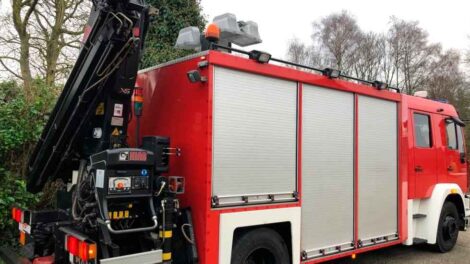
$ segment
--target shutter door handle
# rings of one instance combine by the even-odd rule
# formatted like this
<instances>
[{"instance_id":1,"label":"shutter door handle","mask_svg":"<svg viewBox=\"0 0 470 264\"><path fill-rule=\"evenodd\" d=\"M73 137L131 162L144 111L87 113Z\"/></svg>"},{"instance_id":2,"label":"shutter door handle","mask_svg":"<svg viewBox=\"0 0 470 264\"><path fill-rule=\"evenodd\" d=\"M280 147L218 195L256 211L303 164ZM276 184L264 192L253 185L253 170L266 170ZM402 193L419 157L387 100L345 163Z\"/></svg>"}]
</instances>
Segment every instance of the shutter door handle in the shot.
<instances>
[{"instance_id":1,"label":"shutter door handle","mask_svg":"<svg viewBox=\"0 0 470 264\"><path fill-rule=\"evenodd\" d=\"M415 167L415 172L423 172L423 167L419 165Z\"/></svg>"},{"instance_id":2,"label":"shutter door handle","mask_svg":"<svg viewBox=\"0 0 470 264\"><path fill-rule=\"evenodd\" d=\"M451 166L448 166L447 170L449 171L447 172L451 172L454 171L454 167L450 165Z\"/></svg>"}]
</instances>

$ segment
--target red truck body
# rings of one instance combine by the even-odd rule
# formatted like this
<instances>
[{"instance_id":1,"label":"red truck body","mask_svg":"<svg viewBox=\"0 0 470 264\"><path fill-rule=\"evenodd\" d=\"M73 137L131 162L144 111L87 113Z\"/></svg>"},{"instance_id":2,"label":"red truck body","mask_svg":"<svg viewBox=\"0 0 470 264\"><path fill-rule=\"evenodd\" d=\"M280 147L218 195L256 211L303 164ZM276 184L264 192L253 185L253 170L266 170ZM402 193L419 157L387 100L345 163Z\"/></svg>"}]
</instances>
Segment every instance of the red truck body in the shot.
<instances>
[{"instance_id":1,"label":"red truck body","mask_svg":"<svg viewBox=\"0 0 470 264\"><path fill-rule=\"evenodd\" d=\"M354 198L352 207L353 221L351 222L353 238L350 248L336 246L337 251L327 248L313 251L312 255L308 255L300 241L311 235L301 230L299 240L292 225L290 248L293 263L309 263L320 262L406 242L413 239L410 225L420 225L409 214L416 214L416 209L409 208L414 201L427 201L433 196L433 192L438 184L456 184L460 190L450 188L447 193L463 195L467 190L467 162L461 162L463 139L460 135L454 135L460 145L450 150L446 129L449 118L459 118L454 107L448 104L389 91L379 90L369 86L327 77L309 72L273 64L262 64L242 57L216 51L209 51L176 61L141 71L136 84L143 88L144 104L140 132L141 136L152 135L162 135L171 137L171 146L181 148L182 155L172 160L168 175L184 176L185 180L185 193L181 195L182 207L190 207L192 211L196 242L200 263L225 263L224 251L230 250L232 244L226 245L222 241L226 233L222 233L222 214L245 213L274 209L301 208L305 202L304 198L309 191L303 185L303 150L306 146L303 140L304 115L303 100L305 87L312 85L350 94L354 101L354 131L350 134L354 136L353 183L351 193ZM297 196L282 202L274 199L270 202L259 201L252 203L245 197L248 202L226 206L214 206L214 169L214 104L215 70L221 68L228 69L238 72L293 82L297 84L296 129L295 187ZM359 102L363 97L378 99L396 104L397 113L396 134L397 138L396 197L396 237L391 236L380 240L372 239L370 245L361 245L360 228L360 195L367 190L361 189L359 160L361 127L358 123ZM428 141L429 147L420 147L416 145L414 117L420 114L417 118L430 120L430 133ZM186 72L198 69L203 77L207 77L207 81L192 83L186 78ZM129 131L129 141L136 145L134 137L135 120L131 120ZM334 187L325 184L324 188L331 188L331 192L336 192ZM463 131L460 126L454 125L455 131ZM421 127L421 134L426 132L426 128ZM265 93L271 93L268 86Z\"/></svg>"}]
</instances>

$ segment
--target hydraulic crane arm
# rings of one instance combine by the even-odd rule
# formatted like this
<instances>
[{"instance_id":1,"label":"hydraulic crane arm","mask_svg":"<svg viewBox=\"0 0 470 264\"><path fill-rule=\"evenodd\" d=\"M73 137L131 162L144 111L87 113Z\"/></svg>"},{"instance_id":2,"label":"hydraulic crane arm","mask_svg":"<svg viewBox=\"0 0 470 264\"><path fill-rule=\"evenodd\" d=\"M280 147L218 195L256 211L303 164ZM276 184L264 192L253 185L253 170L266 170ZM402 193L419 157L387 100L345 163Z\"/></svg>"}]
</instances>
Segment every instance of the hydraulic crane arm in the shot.
<instances>
[{"instance_id":1,"label":"hydraulic crane arm","mask_svg":"<svg viewBox=\"0 0 470 264\"><path fill-rule=\"evenodd\" d=\"M47 181L59 178L66 179L71 176L71 170L77 169L79 160L88 158L90 155L109 148L117 148L126 146L126 130L131 111L131 97L133 92L140 58L148 22L148 7L143 0L93 0L93 6L85 32L84 42L77 60L29 161L28 180L27 187L30 192L40 192Z\"/></svg>"}]
</instances>

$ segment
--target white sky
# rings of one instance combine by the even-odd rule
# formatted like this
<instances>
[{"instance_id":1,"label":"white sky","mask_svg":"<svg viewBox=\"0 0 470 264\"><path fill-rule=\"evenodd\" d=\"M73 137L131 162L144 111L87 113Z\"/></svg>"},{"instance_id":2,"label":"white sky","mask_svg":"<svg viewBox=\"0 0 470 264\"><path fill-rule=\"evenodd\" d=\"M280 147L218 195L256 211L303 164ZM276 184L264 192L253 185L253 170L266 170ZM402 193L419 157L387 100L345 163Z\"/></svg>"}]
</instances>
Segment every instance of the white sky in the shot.
<instances>
[{"instance_id":1,"label":"white sky","mask_svg":"<svg viewBox=\"0 0 470 264\"><path fill-rule=\"evenodd\" d=\"M229 12L234 13L239 20L252 20L258 23L260 33L263 43L258 45L247 47L247 49L259 49L270 53L279 58L285 57L288 40L296 37L306 43L310 43L310 36L312 32L312 22L330 14L345 9L355 16L360 27L366 31L383 32L387 29L390 16L394 15L402 19L419 21L421 27L428 31L430 41L442 43L445 49L452 48L462 50L470 48L470 0L448 0L444 1L430 0L390 0L386 1L380 0L335 0L330 1L308 0L289 0L285 1L273 0L201 0L204 14L210 23L214 16ZM0 15L10 9L10 0L0 0Z\"/></svg>"},{"instance_id":2,"label":"white sky","mask_svg":"<svg viewBox=\"0 0 470 264\"><path fill-rule=\"evenodd\" d=\"M215 0L202 0L203 12L210 23L215 16L228 12L234 13L238 20L252 20L258 23L260 33L263 43L255 46L247 47L247 49L258 49L266 51L279 58L285 57L288 40L297 37L305 43L310 43L310 36L312 32L312 22L317 20L334 12L339 12L344 9L348 11L355 16L360 27L365 31L384 32L388 27L389 18L393 15L402 19L419 21L420 26L428 32L430 41L442 43L444 48L450 48L462 50L470 48L470 0L448 0L444 1L428 0L374 0L334 0L330 1L298 0L281 1L277 0L233 0L229 1Z\"/></svg>"}]
</instances>

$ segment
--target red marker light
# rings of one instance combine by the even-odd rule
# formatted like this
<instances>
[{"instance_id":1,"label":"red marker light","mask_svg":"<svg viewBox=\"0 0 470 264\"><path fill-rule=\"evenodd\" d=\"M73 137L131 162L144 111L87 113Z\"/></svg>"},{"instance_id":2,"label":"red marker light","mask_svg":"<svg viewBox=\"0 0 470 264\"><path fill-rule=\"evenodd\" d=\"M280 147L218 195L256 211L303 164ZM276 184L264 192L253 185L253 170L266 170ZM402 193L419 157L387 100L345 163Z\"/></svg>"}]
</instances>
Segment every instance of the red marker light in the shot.
<instances>
[{"instance_id":1,"label":"red marker light","mask_svg":"<svg viewBox=\"0 0 470 264\"><path fill-rule=\"evenodd\" d=\"M78 257L84 261L86 261L96 259L97 254L96 244L88 244L87 242L81 241L79 243L79 252Z\"/></svg>"},{"instance_id":2,"label":"red marker light","mask_svg":"<svg viewBox=\"0 0 470 264\"><path fill-rule=\"evenodd\" d=\"M16 212L17 208L13 207L11 210L11 218L16 221Z\"/></svg>"},{"instance_id":3,"label":"red marker light","mask_svg":"<svg viewBox=\"0 0 470 264\"><path fill-rule=\"evenodd\" d=\"M85 261L89 260L88 259L88 244L85 242L81 241L79 244L79 255L78 253L79 258Z\"/></svg>"},{"instance_id":4,"label":"red marker light","mask_svg":"<svg viewBox=\"0 0 470 264\"><path fill-rule=\"evenodd\" d=\"M68 252L74 256L78 256L79 252L79 245L80 241L76 238L70 235L68 235L66 241L66 248Z\"/></svg>"},{"instance_id":5,"label":"red marker light","mask_svg":"<svg viewBox=\"0 0 470 264\"><path fill-rule=\"evenodd\" d=\"M133 33L134 37L139 37L140 35L140 28L138 27L134 27L133 29Z\"/></svg>"},{"instance_id":6,"label":"red marker light","mask_svg":"<svg viewBox=\"0 0 470 264\"><path fill-rule=\"evenodd\" d=\"M12 211L12 217L16 222L20 223L22 219L22 212L21 210L17 208L13 208Z\"/></svg>"}]
</instances>

